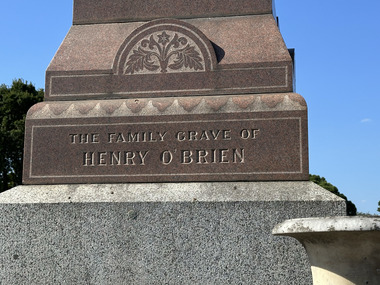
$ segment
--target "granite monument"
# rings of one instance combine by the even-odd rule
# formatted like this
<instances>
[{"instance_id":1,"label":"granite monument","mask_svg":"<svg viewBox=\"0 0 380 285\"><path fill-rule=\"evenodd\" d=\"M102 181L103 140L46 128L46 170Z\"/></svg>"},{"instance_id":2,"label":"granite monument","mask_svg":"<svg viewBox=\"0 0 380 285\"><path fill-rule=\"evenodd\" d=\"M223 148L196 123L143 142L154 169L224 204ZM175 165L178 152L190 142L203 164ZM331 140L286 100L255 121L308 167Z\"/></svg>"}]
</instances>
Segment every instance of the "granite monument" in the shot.
<instances>
[{"instance_id":1,"label":"granite monument","mask_svg":"<svg viewBox=\"0 0 380 285\"><path fill-rule=\"evenodd\" d=\"M0 195L1 259L1 283L10 284L311 284L311 275L307 257L300 244L271 235L272 226L286 219L345 214L345 202L309 181L307 107L304 98L294 92L293 60L280 34L271 0L174 1L74 0L73 25L47 69L45 101L32 107L27 113L23 180L24 184Z\"/></svg>"}]
</instances>

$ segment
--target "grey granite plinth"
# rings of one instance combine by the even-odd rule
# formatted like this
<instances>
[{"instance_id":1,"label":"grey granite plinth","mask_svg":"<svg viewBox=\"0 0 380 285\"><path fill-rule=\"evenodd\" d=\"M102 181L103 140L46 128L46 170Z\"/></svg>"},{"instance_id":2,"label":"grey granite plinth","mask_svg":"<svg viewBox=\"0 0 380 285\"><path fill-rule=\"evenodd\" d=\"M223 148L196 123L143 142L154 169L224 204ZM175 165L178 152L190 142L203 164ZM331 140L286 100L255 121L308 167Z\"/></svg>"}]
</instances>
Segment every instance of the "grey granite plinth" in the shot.
<instances>
[{"instance_id":1,"label":"grey granite plinth","mask_svg":"<svg viewBox=\"0 0 380 285\"><path fill-rule=\"evenodd\" d=\"M271 231L276 224L290 218L345 215L345 202L311 182L252 182L224 183L190 183L86 185L19 186L0 195L0 284L261 284L312 284L312 278L306 253L298 241L272 236Z\"/></svg>"}]
</instances>

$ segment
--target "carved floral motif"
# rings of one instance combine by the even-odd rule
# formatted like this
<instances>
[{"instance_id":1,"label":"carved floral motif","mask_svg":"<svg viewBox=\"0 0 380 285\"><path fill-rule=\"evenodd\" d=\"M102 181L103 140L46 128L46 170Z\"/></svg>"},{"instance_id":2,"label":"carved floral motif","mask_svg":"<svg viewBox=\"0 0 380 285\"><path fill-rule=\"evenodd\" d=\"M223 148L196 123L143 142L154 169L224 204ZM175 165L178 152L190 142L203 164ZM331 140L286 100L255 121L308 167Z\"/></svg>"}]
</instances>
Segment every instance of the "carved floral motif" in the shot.
<instances>
[{"instance_id":1,"label":"carved floral motif","mask_svg":"<svg viewBox=\"0 0 380 285\"><path fill-rule=\"evenodd\" d=\"M192 43L187 37L179 33L167 31L163 31L160 34L154 33L144 39L135 46L129 54L123 70L124 70L124 74L132 74L140 72L149 73L162 72L160 73L174 72L179 70L200 71L204 69L203 60L197 46Z\"/></svg>"}]
</instances>

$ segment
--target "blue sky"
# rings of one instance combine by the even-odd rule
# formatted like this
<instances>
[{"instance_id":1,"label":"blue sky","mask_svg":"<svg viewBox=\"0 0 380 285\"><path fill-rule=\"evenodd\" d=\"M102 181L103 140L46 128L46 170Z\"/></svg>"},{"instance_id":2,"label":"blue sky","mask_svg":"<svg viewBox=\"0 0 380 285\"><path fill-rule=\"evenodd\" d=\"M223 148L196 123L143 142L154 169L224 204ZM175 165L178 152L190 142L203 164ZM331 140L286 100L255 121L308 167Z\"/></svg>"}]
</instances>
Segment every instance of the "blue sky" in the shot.
<instances>
[{"instance_id":1,"label":"blue sky","mask_svg":"<svg viewBox=\"0 0 380 285\"><path fill-rule=\"evenodd\" d=\"M280 28L287 46L296 49L296 91L306 98L309 109L309 137L310 173L323 176L356 204L359 211L367 213L375 213L380 196L380 93L378 85L380 78L380 20L379 22L380 0L320 0L316 1L296 0L276 0L276 11L280 21ZM34 84L39 88L44 88L45 71L49 63L69 29L72 21L72 0L58 1L36 0L13 0L0 2L0 82L10 86L13 79L22 78Z\"/></svg>"}]
</instances>

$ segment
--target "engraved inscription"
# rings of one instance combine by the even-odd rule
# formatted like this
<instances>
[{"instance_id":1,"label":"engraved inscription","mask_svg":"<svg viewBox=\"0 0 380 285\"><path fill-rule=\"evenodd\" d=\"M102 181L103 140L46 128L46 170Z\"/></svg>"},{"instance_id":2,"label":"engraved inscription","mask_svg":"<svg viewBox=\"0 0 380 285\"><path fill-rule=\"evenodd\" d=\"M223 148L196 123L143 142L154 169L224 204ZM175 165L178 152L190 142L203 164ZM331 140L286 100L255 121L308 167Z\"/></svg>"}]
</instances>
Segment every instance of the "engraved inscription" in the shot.
<instances>
[{"instance_id":1,"label":"engraved inscription","mask_svg":"<svg viewBox=\"0 0 380 285\"><path fill-rule=\"evenodd\" d=\"M105 152L83 152L83 166L100 166L127 165L125 166L134 165L145 165L145 160L147 155L150 151L107 151L109 152L103 151Z\"/></svg>"},{"instance_id":2,"label":"engraved inscription","mask_svg":"<svg viewBox=\"0 0 380 285\"><path fill-rule=\"evenodd\" d=\"M179 141L198 141L207 140L205 141L214 140L212 141L221 140L231 140L231 130L202 130L201 132L190 130L192 131L180 131L176 133L176 139Z\"/></svg>"},{"instance_id":3,"label":"engraved inscription","mask_svg":"<svg viewBox=\"0 0 380 285\"><path fill-rule=\"evenodd\" d=\"M201 164L232 163L244 163L245 150L242 148L239 149L213 149L205 150L207 149L197 150L181 150L181 164L193 164L191 163Z\"/></svg>"},{"instance_id":4,"label":"engraved inscription","mask_svg":"<svg viewBox=\"0 0 380 285\"><path fill-rule=\"evenodd\" d=\"M105 135L107 144L117 145L126 143L130 144L143 143L156 143L168 141L176 141L180 143L210 141L232 141L232 129L212 129L210 130L198 130L164 131L142 131L136 132L132 131L120 132L109 132ZM175 161L182 165L198 164L198 165L239 163L241 164L245 163L245 149L241 147L239 148L181 149L167 149L159 153L158 161L163 165L170 165ZM98 152L87 151L83 152L83 161L82 166L86 167L95 166L145 166L149 150L124 150L122 151L96 151ZM71 144L82 144L101 143L99 133L86 133L84 134L69 134L69 140ZM260 129L243 129L236 134L238 138L244 140L249 139L256 139ZM235 139L234 145L238 143Z\"/></svg>"},{"instance_id":5,"label":"engraved inscription","mask_svg":"<svg viewBox=\"0 0 380 285\"><path fill-rule=\"evenodd\" d=\"M146 132L130 132L132 131L125 133L118 132L120 133L108 133L107 138L108 136L108 143L124 143L143 142L151 142L164 141L165 135L166 137L167 132L154 132L150 131Z\"/></svg>"},{"instance_id":6,"label":"engraved inscription","mask_svg":"<svg viewBox=\"0 0 380 285\"><path fill-rule=\"evenodd\" d=\"M257 136L260 130L258 129L242 129L240 133L240 137L243 139L256 139Z\"/></svg>"},{"instance_id":7,"label":"engraved inscription","mask_svg":"<svg viewBox=\"0 0 380 285\"><path fill-rule=\"evenodd\" d=\"M173 117L164 121L160 120L123 121L119 118L99 124L92 122L85 124L57 124L33 126L31 133L32 137L31 147L28 173L31 180L37 180L43 183L47 178L57 183L68 181L80 184L84 177L100 183L117 182L178 181L229 181L232 177L236 180L267 180L267 175L274 179L280 179L292 175L298 180L303 173L302 154L301 117L283 118L252 118L252 114L239 114L239 119L227 114L224 120L191 117L191 120L183 120L179 117ZM47 168L46 165L55 165Z\"/></svg>"},{"instance_id":8,"label":"engraved inscription","mask_svg":"<svg viewBox=\"0 0 380 285\"><path fill-rule=\"evenodd\" d=\"M86 134L70 134L70 140L72 144L86 144L95 143L99 143L99 134L97 133L93 133L89 134L85 133Z\"/></svg>"},{"instance_id":9,"label":"engraved inscription","mask_svg":"<svg viewBox=\"0 0 380 285\"><path fill-rule=\"evenodd\" d=\"M145 38L136 45L131 51L127 57L127 61L124 67L124 74L132 74L141 72L146 73L155 73L159 72L163 73L189 70L190 71L200 71L204 70L203 64L204 60L199 49L191 39L190 39L182 33L165 30L160 33L155 32Z\"/></svg>"}]
</instances>

